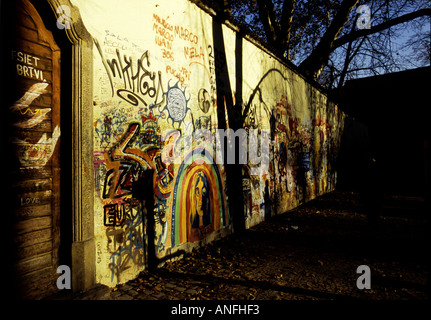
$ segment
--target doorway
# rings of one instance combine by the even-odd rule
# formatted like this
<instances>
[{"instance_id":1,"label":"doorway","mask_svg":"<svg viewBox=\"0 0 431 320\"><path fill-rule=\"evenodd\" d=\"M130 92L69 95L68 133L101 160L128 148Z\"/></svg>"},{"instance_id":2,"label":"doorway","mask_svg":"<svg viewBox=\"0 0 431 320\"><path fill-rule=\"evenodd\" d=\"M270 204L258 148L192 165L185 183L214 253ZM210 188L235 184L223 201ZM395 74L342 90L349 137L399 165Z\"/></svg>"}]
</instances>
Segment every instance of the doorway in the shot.
<instances>
[{"instance_id":1,"label":"doorway","mask_svg":"<svg viewBox=\"0 0 431 320\"><path fill-rule=\"evenodd\" d=\"M2 3L1 12L2 44L5 44L2 51L2 74L6 76L7 81L3 88L6 104L2 110L5 114L6 145L4 150L8 154L6 164L7 198L8 204L7 216L8 238L8 259L14 297L27 299L39 299L58 291L55 280L60 276L56 273L60 260L59 256L61 220L60 210L61 204L61 184L60 153L63 130L60 114L61 106L61 51L52 34L46 27L39 13L29 0L20 0L11 2Z\"/></svg>"}]
</instances>

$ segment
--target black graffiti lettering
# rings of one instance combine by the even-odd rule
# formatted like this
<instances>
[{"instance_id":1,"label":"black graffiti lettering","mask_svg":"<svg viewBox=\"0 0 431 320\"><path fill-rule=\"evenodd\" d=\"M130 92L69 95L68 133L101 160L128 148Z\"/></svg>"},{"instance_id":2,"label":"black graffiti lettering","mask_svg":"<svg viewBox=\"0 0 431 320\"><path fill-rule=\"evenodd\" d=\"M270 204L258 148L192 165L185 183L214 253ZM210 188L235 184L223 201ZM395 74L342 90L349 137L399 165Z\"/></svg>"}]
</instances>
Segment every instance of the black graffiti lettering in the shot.
<instances>
[{"instance_id":1,"label":"black graffiti lettering","mask_svg":"<svg viewBox=\"0 0 431 320\"><path fill-rule=\"evenodd\" d=\"M200 109L205 113L207 113L211 105L210 98L209 94L206 89L202 88L199 91L198 96L198 100Z\"/></svg>"},{"instance_id":2,"label":"black graffiti lettering","mask_svg":"<svg viewBox=\"0 0 431 320\"><path fill-rule=\"evenodd\" d=\"M130 56L128 60L126 55L123 56L123 59L126 65L123 67L121 60L119 56L119 51L117 48L117 56L120 62L121 67L122 65L122 70L124 77L124 87L127 88L127 87L131 88L132 91L135 91L134 82L130 80L129 69L131 70L131 74L133 74L132 59ZM128 82L128 84L126 84L126 79Z\"/></svg>"},{"instance_id":3,"label":"black graffiti lettering","mask_svg":"<svg viewBox=\"0 0 431 320\"><path fill-rule=\"evenodd\" d=\"M113 77L116 77L118 72L118 74L120 78L122 77L121 75L120 68L119 68L117 60L113 59L111 60L106 60L106 62L110 69L112 73ZM118 52L118 48L116 51ZM117 74L116 72L115 70L117 70Z\"/></svg>"},{"instance_id":4,"label":"black graffiti lettering","mask_svg":"<svg viewBox=\"0 0 431 320\"><path fill-rule=\"evenodd\" d=\"M107 226L121 226L124 224L125 220L125 210L124 205L110 204L104 206L104 225Z\"/></svg>"},{"instance_id":5,"label":"black graffiti lettering","mask_svg":"<svg viewBox=\"0 0 431 320\"><path fill-rule=\"evenodd\" d=\"M146 106L149 104L160 105L164 103L165 97L163 93L162 78L161 70L155 71L150 70L151 63L148 50L142 53L141 57L134 62L132 55L128 57L125 53L121 56L119 48L116 49L116 57L109 59L105 59L103 53L97 40L94 40L97 48L102 59L102 62L109 78L112 94L116 93L118 97L135 106L141 102ZM114 92L114 79L119 79L123 80L123 87ZM146 98L150 98L152 102L147 102Z\"/></svg>"},{"instance_id":6,"label":"black graffiti lettering","mask_svg":"<svg viewBox=\"0 0 431 320\"><path fill-rule=\"evenodd\" d=\"M113 227L117 226L121 227L128 221L135 221L142 213L143 207L142 203L138 200L133 198L125 198L123 203L108 204L104 206L104 225Z\"/></svg>"},{"instance_id":7,"label":"black graffiti lettering","mask_svg":"<svg viewBox=\"0 0 431 320\"><path fill-rule=\"evenodd\" d=\"M117 96L118 96L127 102L135 106L138 106L140 100L146 107L147 105L147 103L141 98L138 95L131 91L124 89L118 89L117 92Z\"/></svg>"}]
</instances>

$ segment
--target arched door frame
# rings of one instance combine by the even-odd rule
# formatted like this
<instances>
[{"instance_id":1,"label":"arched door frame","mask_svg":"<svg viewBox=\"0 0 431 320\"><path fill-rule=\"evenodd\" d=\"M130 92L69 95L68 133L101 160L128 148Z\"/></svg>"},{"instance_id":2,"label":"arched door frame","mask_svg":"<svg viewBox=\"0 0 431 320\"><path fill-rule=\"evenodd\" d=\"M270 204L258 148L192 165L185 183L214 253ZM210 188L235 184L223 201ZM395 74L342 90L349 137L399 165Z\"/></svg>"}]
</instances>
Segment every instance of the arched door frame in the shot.
<instances>
[{"instance_id":1,"label":"arched door frame","mask_svg":"<svg viewBox=\"0 0 431 320\"><path fill-rule=\"evenodd\" d=\"M93 156L93 60L93 40L82 21L79 10L68 0L47 0L53 11L55 17L58 17L57 8L63 4L70 9L70 27L63 30L71 44L71 64L72 68L71 75L71 88L66 88L62 85L62 90L71 90L71 105L72 109L71 130L71 160L72 219L71 269L72 277L72 289L76 292L87 290L95 286L95 252L94 229L94 201L93 197L94 191Z\"/></svg>"}]
</instances>

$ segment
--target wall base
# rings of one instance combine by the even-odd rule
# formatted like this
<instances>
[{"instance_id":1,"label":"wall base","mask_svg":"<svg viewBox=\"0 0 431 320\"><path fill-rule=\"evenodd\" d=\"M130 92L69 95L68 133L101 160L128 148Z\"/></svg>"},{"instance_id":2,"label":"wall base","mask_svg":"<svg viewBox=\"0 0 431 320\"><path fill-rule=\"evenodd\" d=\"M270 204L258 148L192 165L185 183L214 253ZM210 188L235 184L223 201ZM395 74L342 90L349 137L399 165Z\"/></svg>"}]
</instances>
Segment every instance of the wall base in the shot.
<instances>
[{"instance_id":1,"label":"wall base","mask_svg":"<svg viewBox=\"0 0 431 320\"><path fill-rule=\"evenodd\" d=\"M72 243L72 264L71 268L72 274L72 290L75 292L85 291L90 289L95 286L95 265L94 261L95 257L95 243L93 238L89 240L76 242Z\"/></svg>"}]
</instances>

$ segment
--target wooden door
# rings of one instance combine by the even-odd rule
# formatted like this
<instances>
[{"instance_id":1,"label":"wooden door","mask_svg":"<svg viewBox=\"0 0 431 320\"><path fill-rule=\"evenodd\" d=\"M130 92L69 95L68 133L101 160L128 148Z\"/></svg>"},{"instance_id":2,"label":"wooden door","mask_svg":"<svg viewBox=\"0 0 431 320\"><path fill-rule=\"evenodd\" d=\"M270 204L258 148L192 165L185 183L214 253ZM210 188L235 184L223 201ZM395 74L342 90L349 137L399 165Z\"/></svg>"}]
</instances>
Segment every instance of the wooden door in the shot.
<instances>
[{"instance_id":1,"label":"wooden door","mask_svg":"<svg viewBox=\"0 0 431 320\"><path fill-rule=\"evenodd\" d=\"M26 0L19 0L10 8L13 25L9 50L12 75L14 86L12 104L9 108L10 114L9 123L12 147L14 154L11 177L15 204L14 208L13 239L15 250L15 259L14 268L18 281L19 291L22 298L38 299L58 291L55 280L60 276L56 272L58 265L58 253L60 237L59 223L60 213L60 159L59 155L60 133L60 50L56 44L50 31L46 29L40 16L32 4Z\"/></svg>"}]
</instances>

